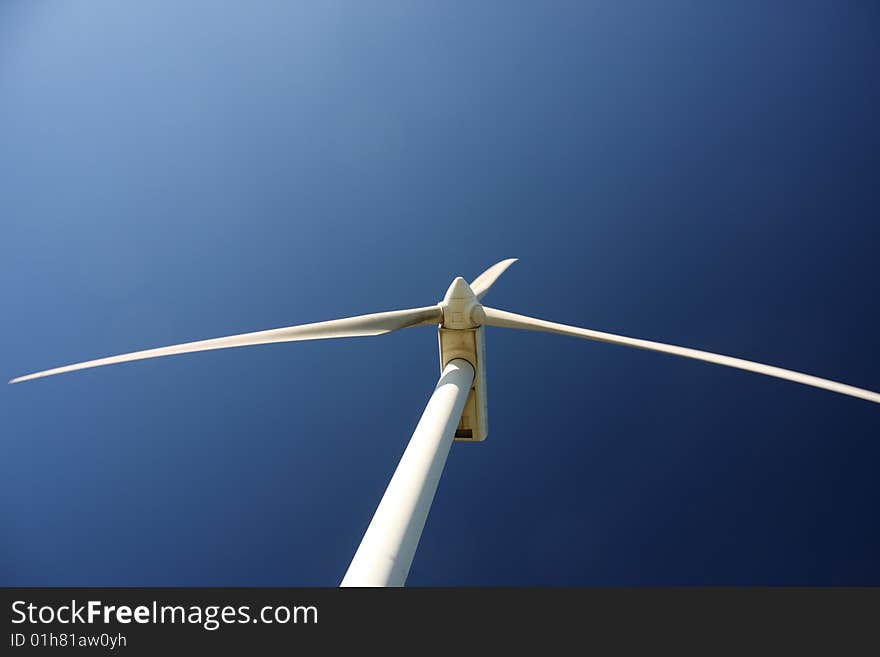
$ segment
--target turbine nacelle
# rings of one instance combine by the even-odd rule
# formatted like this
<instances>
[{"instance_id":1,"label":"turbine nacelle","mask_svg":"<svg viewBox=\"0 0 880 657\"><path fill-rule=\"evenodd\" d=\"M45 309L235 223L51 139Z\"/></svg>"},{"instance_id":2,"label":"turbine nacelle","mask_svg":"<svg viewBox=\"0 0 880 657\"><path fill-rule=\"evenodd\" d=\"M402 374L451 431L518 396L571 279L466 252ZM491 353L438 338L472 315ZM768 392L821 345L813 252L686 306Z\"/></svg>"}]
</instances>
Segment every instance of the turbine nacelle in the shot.
<instances>
[{"instance_id":1,"label":"turbine nacelle","mask_svg":"<svg viewBox=\"0 0 880 657\"><path fill-rule=\"evenodd\" d=\"M474 379L454 436L456 441L484 441L488 433L485 361L485 329L481 326L486 314L472 287L460 276L452 281L439 307L442 313L442 320L438 329L438 338L441 373L452 360L460 359L467 361L474 368Z\"/></svg>"}]
</instances>

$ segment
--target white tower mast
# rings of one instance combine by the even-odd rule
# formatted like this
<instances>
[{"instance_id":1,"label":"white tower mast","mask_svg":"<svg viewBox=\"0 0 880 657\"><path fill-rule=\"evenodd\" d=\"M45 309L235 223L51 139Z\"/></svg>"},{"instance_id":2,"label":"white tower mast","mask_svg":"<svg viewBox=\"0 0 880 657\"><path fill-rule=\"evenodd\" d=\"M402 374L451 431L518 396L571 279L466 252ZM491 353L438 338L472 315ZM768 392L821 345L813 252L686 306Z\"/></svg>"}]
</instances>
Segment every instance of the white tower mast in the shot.
<instances>
[{"instance_id":1,"label":"white tower mast","mask_svg":"<svg viewBox=\"0 0 880 657\"><path fill-rule=\"evenodd\" d=\"M470 363L462 359L454 359L445 367L407 447L392 477L355 555L342 581L341 586L403 586L406 579L451 446L457 426L474 379L474 370Z\"/></svg>"}]
</instances>

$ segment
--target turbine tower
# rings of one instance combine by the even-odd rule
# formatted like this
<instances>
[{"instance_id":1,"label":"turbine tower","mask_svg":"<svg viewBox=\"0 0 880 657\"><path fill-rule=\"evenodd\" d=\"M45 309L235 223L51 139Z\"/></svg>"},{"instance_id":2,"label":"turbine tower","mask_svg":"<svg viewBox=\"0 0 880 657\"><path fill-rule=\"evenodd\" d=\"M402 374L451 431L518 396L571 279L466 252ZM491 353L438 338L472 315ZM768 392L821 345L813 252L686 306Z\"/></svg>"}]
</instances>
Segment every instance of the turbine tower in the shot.
<instances>
[{"instance_id":1,"label":"turbine tower","mask_svg":"<svg viewBox=\"0 0 880 657\"><path fill-rule=\"evenodd\" d=\"M488 436L485 358L485 326L547 332L665 353L763 374L879 403L878 393L834 381L773 366L699 350L551 322L485 306L480 302L496 281L516 259L508 259L495 264L469 283L459 276L452 281L442 301L432 306L371 314L186 343L118 355L45 370L10 380L15 383L87 368L170 355L251 345L321 339L374 336L420 325L438 325L441 375L340 586L403 586L405 582L450 449L453 441L481 442Z\"/></svg>"}]
</instances>

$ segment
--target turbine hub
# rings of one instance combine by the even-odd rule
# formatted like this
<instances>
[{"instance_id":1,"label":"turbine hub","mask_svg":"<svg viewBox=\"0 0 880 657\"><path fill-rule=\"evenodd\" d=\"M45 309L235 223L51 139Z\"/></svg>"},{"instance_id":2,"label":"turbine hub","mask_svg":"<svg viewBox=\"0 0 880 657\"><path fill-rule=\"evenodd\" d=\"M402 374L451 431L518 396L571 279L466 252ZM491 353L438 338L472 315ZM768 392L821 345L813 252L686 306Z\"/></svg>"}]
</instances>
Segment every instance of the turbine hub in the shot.
<instances>
[{"instance_id":1,"label":"turbine hub","mask_svg":"<svg viewBox=\"0 0 880 657\"><path fill-rule=\"evenodd\" d=\"M473 329L482 324L485 319L485 314L472 289L462 277L456 277L450 285L443 299L439 304L443 313L443 327L449 329Z\"/></svg>"}]
</instances>

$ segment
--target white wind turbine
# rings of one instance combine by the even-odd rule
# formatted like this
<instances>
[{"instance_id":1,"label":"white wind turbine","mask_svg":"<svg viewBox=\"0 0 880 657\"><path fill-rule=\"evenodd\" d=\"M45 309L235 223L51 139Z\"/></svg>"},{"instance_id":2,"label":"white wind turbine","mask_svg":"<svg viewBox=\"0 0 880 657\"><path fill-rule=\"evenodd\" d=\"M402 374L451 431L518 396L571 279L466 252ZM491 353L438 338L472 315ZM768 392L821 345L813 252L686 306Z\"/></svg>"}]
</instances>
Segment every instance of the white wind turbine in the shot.
<instances>
[{"instance_id":1,"label":"white wind turbine","mask_svg":"<svg viewBox=\"0 0 880 657\"><path fill-rule=\"evenodd\" d=\"M440 367L443 372L342 581L341 586L401 586L405 583L452 441L482 441L488 435L484 327L489 326L548 332L666 353L768 375L879 403L879 393L786 369L704 351L559 324L484 306L480 302L498 278L517 259L507 259L494 265L468 284L461 276L454 279L441 302L431 306L366 315L236 335L128 353L55 368L11 379L14 383L86 368L143 359L207 350L281 342L380 335L413 326L439 324Z\"/></svg>"}]
</instances>

